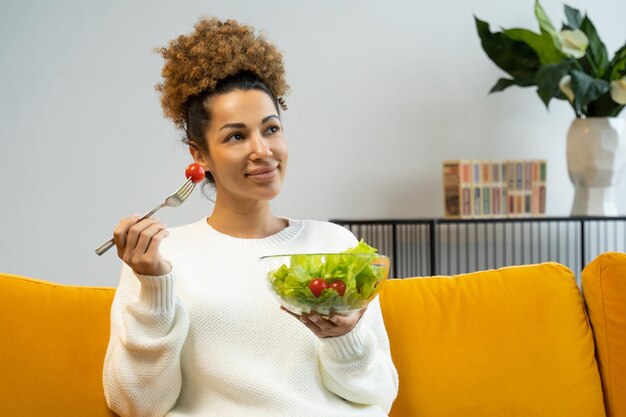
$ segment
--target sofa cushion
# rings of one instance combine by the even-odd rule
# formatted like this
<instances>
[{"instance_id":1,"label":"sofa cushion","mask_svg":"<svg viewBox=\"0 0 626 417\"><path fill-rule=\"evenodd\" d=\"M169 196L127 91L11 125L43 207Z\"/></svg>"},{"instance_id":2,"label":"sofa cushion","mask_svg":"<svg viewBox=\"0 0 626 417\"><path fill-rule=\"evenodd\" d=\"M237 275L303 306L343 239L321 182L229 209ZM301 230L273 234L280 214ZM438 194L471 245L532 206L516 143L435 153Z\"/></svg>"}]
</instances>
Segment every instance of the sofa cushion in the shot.
<instances>
[{"instance_id":1,"label":"sofa cushion","mask_svg":"<svg viewBox=\"0 0 626 417\"><path fill-rule=\"evenodd\" d=\"M605 396L605 403L608 417L626 417L626 254L613 252L600 255L584 268L582 274L582 288L596 343L596 354L600 369Z\"/></svg>"},{"instance_id":2,"label":"sofa cushion","mask_svg":"<svg viewBox=\"0 0 626 417\"><path fill-rule=\"evenodd\" d=\"M108 408L105 402L102 385L102 367L109 336L109 315L114 289L104 288L67 286L6 274L0 274L0 328L2 332L0 340L0 409L2 415L26 417L105 417L116 416Z\"/></svg>"},{"instance_id":3,"label":"sofa cushion","mask_svg":"<svg viewBox=\"0 0 626 417\"><path fill-rule=\"evenodd\" d=\"M557 417L598 417L605 416L600 378L594 355L594 341L584 308L582 297L570 270L556 262L536 265L512 267L448 277L412 278L387 281L380 294L381 306L390 341L392 356L399 373L399 395L392 409L391 416L466 417L527 417L534 416Z\"/></svg>"}]
</instances>

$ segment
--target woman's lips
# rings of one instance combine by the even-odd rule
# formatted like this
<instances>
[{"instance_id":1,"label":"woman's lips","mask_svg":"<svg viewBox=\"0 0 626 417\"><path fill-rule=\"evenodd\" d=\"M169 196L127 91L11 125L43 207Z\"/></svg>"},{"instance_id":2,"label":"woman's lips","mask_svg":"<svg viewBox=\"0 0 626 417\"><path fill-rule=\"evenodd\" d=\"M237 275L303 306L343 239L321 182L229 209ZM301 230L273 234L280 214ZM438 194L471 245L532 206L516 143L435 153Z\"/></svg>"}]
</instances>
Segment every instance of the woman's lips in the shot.
<instances>
[{"instance_id":1,"label":"woman's lips","mask_svg":"<svg viewBox=\"0 0 626 417\"><path fill-rule=\"evenodd\" d=\"M263 181L264 180L268 180L274 178L278 173L278 169L277 167L275 168L271 168L259 170L256 170L250 173L246 174L247 177L253 180Z\"/></svg>"}]
</instances>

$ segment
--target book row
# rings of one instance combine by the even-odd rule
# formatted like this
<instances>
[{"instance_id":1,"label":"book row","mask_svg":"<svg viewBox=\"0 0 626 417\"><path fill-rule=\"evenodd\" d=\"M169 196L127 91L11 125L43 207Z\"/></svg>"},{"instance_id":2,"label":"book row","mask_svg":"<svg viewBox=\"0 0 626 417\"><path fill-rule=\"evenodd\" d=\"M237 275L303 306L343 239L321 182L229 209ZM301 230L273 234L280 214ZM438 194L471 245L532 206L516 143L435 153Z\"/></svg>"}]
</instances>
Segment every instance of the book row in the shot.
<instances>
[{"instance_id":1,"label":"book row","mask_svg":"<svg viewBox=\"0 0 626 417\"><path fill-rule=\"evenodd\" d=\"M445 217L450 218L511 217L522 217L545 216L546 212L546 186L547 160L496 160L492 161L476 160L448 160L443 162L443 178Z\"/></svg>"}]
</instances>

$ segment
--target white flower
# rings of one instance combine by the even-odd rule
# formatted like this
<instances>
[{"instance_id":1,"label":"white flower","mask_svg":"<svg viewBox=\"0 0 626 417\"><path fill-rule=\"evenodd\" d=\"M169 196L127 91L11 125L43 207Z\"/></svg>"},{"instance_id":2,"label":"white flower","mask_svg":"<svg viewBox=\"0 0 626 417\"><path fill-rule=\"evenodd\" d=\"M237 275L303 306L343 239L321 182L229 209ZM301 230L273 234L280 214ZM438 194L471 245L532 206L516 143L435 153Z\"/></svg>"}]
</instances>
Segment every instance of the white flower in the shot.
<instances>
[{"instance_id":1,"label":"white flower","mask_svg":"<svg viewBox=\"0 0 626 417\"><path fill-rule=\"evenodd\" d=\"M617 103L622 105L626 105L626 75L620 79L612 81L611 84L611 98Z\"/></svg>"},{"instance_id":2,"label":"white flower","mask_svg":"<svg viewBox=\"0 0 626 417\"><path fill-rule=\"evenodd\" d=\"M578 59L583 57L589 44L589 40L585 33L578 29L576 30L564 30L558 33L558 35L561 45L560 50L566 55Z\"/></svg>"},{"instance_id":3,"label":"white flower","mask_svg":"<svg viewBox=\"0 0 626 417\"><path fill-rule=\"evenodd\" d=\"M559 88L564 95L568 98L570 102L574 102L574 93L572 87L571 80L571 76L568 74L564 75L559 82Z\"/></svg>"}]
</instances>

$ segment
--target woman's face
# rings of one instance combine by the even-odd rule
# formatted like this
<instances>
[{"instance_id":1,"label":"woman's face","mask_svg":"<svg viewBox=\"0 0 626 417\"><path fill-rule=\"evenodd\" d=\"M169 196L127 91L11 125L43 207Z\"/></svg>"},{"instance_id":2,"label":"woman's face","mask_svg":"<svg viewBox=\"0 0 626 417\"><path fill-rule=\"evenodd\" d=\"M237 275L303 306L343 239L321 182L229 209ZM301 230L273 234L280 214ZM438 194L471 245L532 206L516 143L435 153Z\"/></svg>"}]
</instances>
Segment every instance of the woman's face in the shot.
<instances>
[{"instance_id":1,"label":"woman's face","mask_svg":"<svg viewBox=\"0 0 626 417\"><path fill-rule=\"evenodd\" d=\"M282 125L272 99L265 92L257 90L236 90L229 93L214 96L207 102L210 109L211 121L205 133L208 154L190 148L195 160L213 175L219 200L241 201L258 200L269 200L277 196L283 183L288 157L287 145L282 130Z\"/></svg>"}]
</instances>

